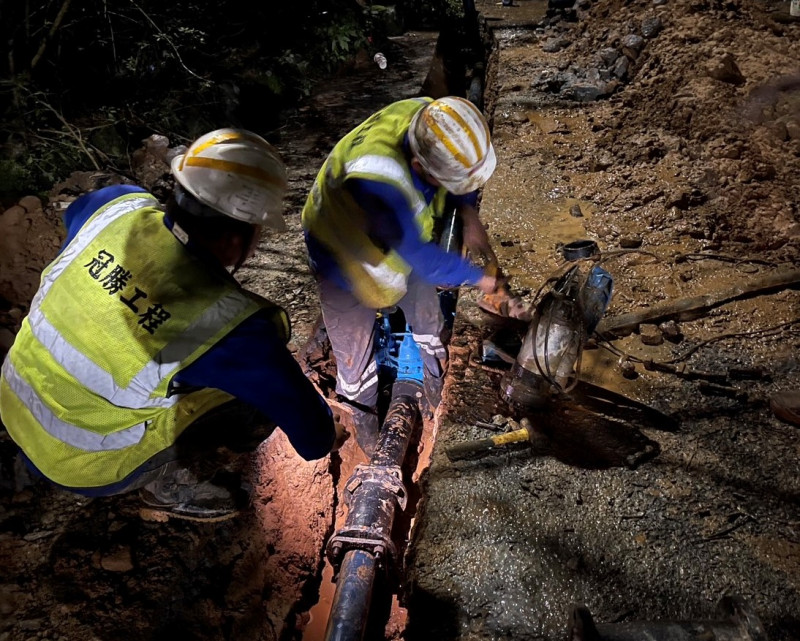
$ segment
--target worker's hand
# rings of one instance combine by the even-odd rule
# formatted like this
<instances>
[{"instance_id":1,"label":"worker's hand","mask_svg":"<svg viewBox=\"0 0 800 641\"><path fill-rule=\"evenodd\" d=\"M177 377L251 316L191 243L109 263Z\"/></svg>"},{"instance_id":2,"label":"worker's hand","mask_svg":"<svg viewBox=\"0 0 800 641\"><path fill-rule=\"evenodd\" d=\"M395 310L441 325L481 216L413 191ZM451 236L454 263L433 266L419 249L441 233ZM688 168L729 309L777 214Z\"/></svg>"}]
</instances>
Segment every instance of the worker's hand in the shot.
<instances>
[{"instance_id":1,"label":"worker's hand","mask_svg":"<svg viewBox=\"0 0 800 641\"><path fill-rule=\"evenodd\" d=\"M496 256L491 247L486 230L478 215L477 210L471 207L465 207L460 212L463 225L463 243L473 257L483 259L486 263L497 262Z\"/></svg>"},{"instance_id":2,"label":"worker's hand","mask_svg":"<svg viewBox=\"0 0 800 641\"><path fill-rule=\"evenodd\" d=\"M335 452L339 450L346 440L350 437L350 433L346 429L343 424L338 421L339 420L334 420L335 434L335 438L334 443L331 449L331 452Z\"/></svg>"},{"instance_id":3,"label":"worker's hand","mask_svg":"<svg viewBox=\"0 0 800 641\"><path fill-rule=\"evenodd\" d=\"M495 276L484 274L481 278L476 285L479 290L483 293L489 295L493 294L497 291L499 282Z\"/></svg>"}]
</instances>

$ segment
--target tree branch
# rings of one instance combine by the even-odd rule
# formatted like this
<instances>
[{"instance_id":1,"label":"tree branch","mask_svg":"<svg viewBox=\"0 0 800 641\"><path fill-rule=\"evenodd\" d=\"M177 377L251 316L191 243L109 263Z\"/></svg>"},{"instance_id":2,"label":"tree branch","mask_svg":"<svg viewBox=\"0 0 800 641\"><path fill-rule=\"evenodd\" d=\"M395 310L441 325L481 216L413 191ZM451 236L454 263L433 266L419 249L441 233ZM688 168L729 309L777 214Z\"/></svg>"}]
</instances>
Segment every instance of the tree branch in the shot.
<instances>
[{"instance_id":1,"label":"tree branch","mask_svg":"<svg viewBox=\"0 0 800 641\"><path fill-rule=\"evenodd\" d=\"M31 70L34 69L42 57L46 49L48 43L60 26L72 0L64 0L64 1L50 29L41 44L30 65Z\"/></svg>"}]
</instances>

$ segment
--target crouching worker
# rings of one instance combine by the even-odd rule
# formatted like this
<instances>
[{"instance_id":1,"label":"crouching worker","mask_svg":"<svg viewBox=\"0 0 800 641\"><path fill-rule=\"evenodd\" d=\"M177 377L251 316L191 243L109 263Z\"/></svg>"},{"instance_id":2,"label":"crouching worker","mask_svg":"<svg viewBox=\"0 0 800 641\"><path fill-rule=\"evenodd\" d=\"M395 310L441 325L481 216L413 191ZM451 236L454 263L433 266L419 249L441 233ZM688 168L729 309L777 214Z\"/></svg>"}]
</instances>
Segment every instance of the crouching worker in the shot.
<instances>
[{"instance_id":1,"label":"crouching worker","mask_svg":"<svg viewBox=\"0 0 800 641\"><path fill-rule=\"evenodd\" d=\"M87 496L107 496L137 490L153 518L173 517L214 522L233 516L247 504L248 496L236 473L226 473L222 466L255 449L279 425L299 455L308 460L321 458L337 447L347 435L335 426L330 409L288 351L289 321L283 309L240 287L227 268L238 268L254 250L263 225L282 228L281 206L286 184L286 170L275 150L263 139L248 131L223 129L201 137L171 163L176 185L165 207L140 187L118 184L79 197L65 212L67 238L59 255L45 270L28 315L5 360L0 381L0 418L31 470L60 487Z\"/></svg>"}]
</instances>

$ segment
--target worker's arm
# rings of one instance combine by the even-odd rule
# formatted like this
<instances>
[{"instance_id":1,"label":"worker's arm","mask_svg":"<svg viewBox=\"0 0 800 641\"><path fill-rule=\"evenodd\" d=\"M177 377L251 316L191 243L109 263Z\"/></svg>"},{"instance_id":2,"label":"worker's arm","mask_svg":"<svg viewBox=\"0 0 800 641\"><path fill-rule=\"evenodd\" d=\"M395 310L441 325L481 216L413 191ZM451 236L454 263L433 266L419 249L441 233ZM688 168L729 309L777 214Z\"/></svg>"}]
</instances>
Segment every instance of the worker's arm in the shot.
<instances>
[{"instance_id":1,"label":"worker's arm","mask_svg":"<svg viewBox=\"0 0 800 641\"><path fill-rule=\"evenodd\" d=\"M247 319L204 355L176 376L175 382L181 386L214 388L222 390L255 407L281 428L298 454L306 460L318 459L329 453L334 445L335 433L333 417L330 408L301 370L300 366L277 335L270 321L262 314L258 313Z\"/></svg>"},{"instance_id":2,"label":"worker's arm","mask_svg":"<svg viewBox=\"0 0 800 641\"><path fill-rule=\"evenodd\" d=\"M418 274L425 281L439 286L452 287L464 284L477 285L483 277L483 271L456 253L447 252L435 243L422 240L414 215L404 195L395 187L376 181L360 179L352 179L346 182L350 192L362 208L369 212L370 235L377 244L386 248L395 250Z\"/></svg>"}]
</instances>

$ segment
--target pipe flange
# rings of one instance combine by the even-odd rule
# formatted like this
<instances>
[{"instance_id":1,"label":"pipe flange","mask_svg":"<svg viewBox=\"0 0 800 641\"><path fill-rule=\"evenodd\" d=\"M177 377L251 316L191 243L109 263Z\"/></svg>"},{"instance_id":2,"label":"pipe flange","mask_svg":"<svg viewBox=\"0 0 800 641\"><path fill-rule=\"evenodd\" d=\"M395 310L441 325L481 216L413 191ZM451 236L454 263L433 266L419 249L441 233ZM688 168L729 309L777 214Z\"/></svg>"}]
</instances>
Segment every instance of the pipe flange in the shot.
<instances>
[{"instance_id":1,"label":"pipe flange","mask_svg":"<svg viewBox=\"0 0 800 641\"><path fill-rule=\"evenodd\" d=\"M349 528L345 527L331 537L326 547L326 555L331 564L338 569L342 558L348 552L354 550L361 550L373 555L379 566L385 567L387 556L393 564L397 558L397 548L389 536L376 529L357 527Z\"/></svg>"},{"instance_id":2,"label":"pipe flange","mask_svg":"<svg viewBox=\"0 0 800 641\"><path fill-rule=\"evenodd\" d=\"M402 480L402 469L398 466L358 465L345 486L346 493L344 499L346 505L350 507L355 493L360 487L372 485L389 493L394 496L400 509L404 511L407 504L407 493Z\"/></svg>"}]
</instances>

